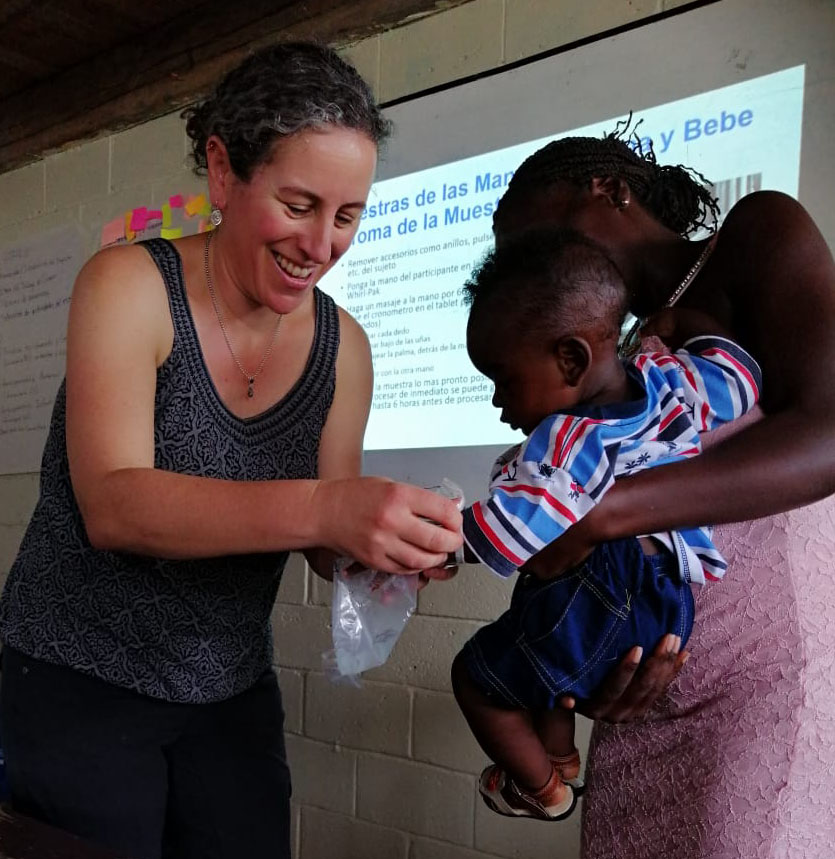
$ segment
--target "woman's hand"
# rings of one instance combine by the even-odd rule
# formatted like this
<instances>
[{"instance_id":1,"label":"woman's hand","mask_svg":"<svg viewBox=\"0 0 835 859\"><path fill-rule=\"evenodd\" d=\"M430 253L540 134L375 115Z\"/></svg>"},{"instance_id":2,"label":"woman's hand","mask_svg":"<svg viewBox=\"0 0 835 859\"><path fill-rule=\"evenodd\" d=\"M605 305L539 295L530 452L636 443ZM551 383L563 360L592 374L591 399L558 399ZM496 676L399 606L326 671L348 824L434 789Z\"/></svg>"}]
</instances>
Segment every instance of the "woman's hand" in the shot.
<instances>
[{"instance_id":1,"label":"woman's hand","mask_svg":"<svg viewBox=\"0 0 835 859\"><path fill-rule=\"evenodd\" d=\"M321 543L343 554L354 558L367 568L393 573L409 574L441 567L449 555L462 545L462 517L454 502L428 490L378 477L322 481L316 488L312 508L317 514Z\"/></svg>"},{"instance_id":2,"label":"woman's hand","mask_svg":"<svg viewBox=\"0 0 835 859\"><path fill-rule=\"evenodd\" d=\"M573 709L589 718L614 723L622 723L642 719L654 704L664 693L687 661L689 653L680 650L681 638L668 633L659 643L645 662L641 664L642 648L634 647L614 670L591 698L579 707L572 697L563 698L560 703L567 709Z\"/></svg>"},{"instance_id":3,"label":"woman's hand","mask_svg":"<svg viewBox=\"0 0 835 859\"><path fill-rule=\"evenodd\" d=\"M641 337L658 337L670 350L674 351L682 347L686 342L695 337L709 335L731 338L731 333L712 316L700 310L675 307L661 310L649 318L641 328Z\"/></svg>"}]
</instances>

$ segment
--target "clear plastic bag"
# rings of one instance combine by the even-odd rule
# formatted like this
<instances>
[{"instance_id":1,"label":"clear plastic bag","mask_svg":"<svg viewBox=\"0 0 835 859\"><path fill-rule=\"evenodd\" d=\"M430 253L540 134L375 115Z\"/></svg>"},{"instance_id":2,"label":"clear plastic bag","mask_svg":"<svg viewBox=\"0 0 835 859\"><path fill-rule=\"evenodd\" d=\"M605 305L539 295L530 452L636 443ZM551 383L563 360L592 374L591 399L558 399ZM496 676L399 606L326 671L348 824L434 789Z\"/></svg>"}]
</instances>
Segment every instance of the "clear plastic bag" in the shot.
<instances>
[{"instance_id":1,"label":"clear plastic bag","mask_svg":"<svg viewBox=\"0 0 835 859\"><path fill-rule=\"evenodd\" d=\"M355 683L362 672L381 665L387 660L406 623L414 612L417 604L418 575L396 575L368 569L357 569L353 558L341 558L334 564L332 615L333 650L322 654L325 668L335 681L342 678ZM441 485L431 489L457 502L460 510L464 502L462 490L445 478Z\"/></svg>"}]
</instances>

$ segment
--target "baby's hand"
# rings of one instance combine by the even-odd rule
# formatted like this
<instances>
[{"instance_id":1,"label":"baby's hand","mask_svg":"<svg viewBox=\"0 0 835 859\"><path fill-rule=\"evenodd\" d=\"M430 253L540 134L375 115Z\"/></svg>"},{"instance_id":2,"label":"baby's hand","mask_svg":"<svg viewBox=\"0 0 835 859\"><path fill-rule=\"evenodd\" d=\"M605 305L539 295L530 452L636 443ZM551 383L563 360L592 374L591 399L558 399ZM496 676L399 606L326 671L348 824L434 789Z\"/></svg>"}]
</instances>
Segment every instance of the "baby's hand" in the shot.
<instances>
[{"instance_id":1,"label":"baby's hand","mask_svg":"<svg viewBox=\"0 0 835 859\"><path fill-rule=\"evenodd\" d=\"M668 347L674 351L680 348L689 340L695 337L705 335L715 335L730 338L730 333L717 321L711 315L699 310L675 307L664 309L655 314L646 321L641 330L642 337L656 336Z\"/></svg>"}]
</instances>

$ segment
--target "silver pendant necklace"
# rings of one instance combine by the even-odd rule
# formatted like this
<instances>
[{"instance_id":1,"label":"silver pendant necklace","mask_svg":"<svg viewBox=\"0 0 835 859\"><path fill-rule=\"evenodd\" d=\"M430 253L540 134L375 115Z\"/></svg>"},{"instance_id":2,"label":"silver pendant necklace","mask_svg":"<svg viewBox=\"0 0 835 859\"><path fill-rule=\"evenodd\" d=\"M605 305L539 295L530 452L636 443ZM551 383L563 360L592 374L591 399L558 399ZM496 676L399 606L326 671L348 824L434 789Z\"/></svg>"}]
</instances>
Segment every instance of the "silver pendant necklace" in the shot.
<instances>
[{"instance_id":1,"label":"silver pendant necklace","mask_svg":"<svg viewBox=\"0 0 835 859\"><path fill-rule=\"evenodd\" d=\"M209 260L209 248L214 231L208 231L204 246L204 268L207 286L213 307L230 354L235 364L247 383L247 398L253 398L255 391L255 382L262 371L273 349L281 323L283 315L279 314L269 343L255 372L249 374L243 367L233 348L216 295L211 275Z\"/></svg>"}]
</instances>

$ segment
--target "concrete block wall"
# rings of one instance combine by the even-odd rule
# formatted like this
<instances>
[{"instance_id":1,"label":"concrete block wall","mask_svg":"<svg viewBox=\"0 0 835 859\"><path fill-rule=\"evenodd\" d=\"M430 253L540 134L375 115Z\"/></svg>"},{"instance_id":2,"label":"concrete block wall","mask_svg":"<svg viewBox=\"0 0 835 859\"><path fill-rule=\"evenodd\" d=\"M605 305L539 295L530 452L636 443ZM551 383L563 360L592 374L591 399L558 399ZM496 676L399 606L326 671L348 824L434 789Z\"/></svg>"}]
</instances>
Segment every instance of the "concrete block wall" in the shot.
<instances>
[{"instance_id":1,"label":"concrete block wall","mask_svg":"<svg viewBox=\"0 0 835 859\"><path fill-rule=\"evenodd\" d=\"M273 615L277 660L285 703L289 755L294 777L294 840L297 859L532 859L578 856L579 814L560 826L504 819L490 813L476 798L475 779L485 762L456 707L448 686L449 664L460 646L481 623L496 616L508 603L509 587L479 569L466 569L452 583L431 585L420 594L419 607L387 665L370 672L360 688L334 684L322 671L321 653L330 647L330 589L308 570L300 556L291 558ZM343 48L384 101L479 72L682 5L690 0L474 0ZM203 192L203 183L188 170L186 140L176 113L78 146L0 176L0 248L69 222L79 227L90 254L96 249L102 224L136 205L161 203L171 192ZM38 474L0 475L0 578L5 580L36 499Z\"/></svg>"}]
</instances>

